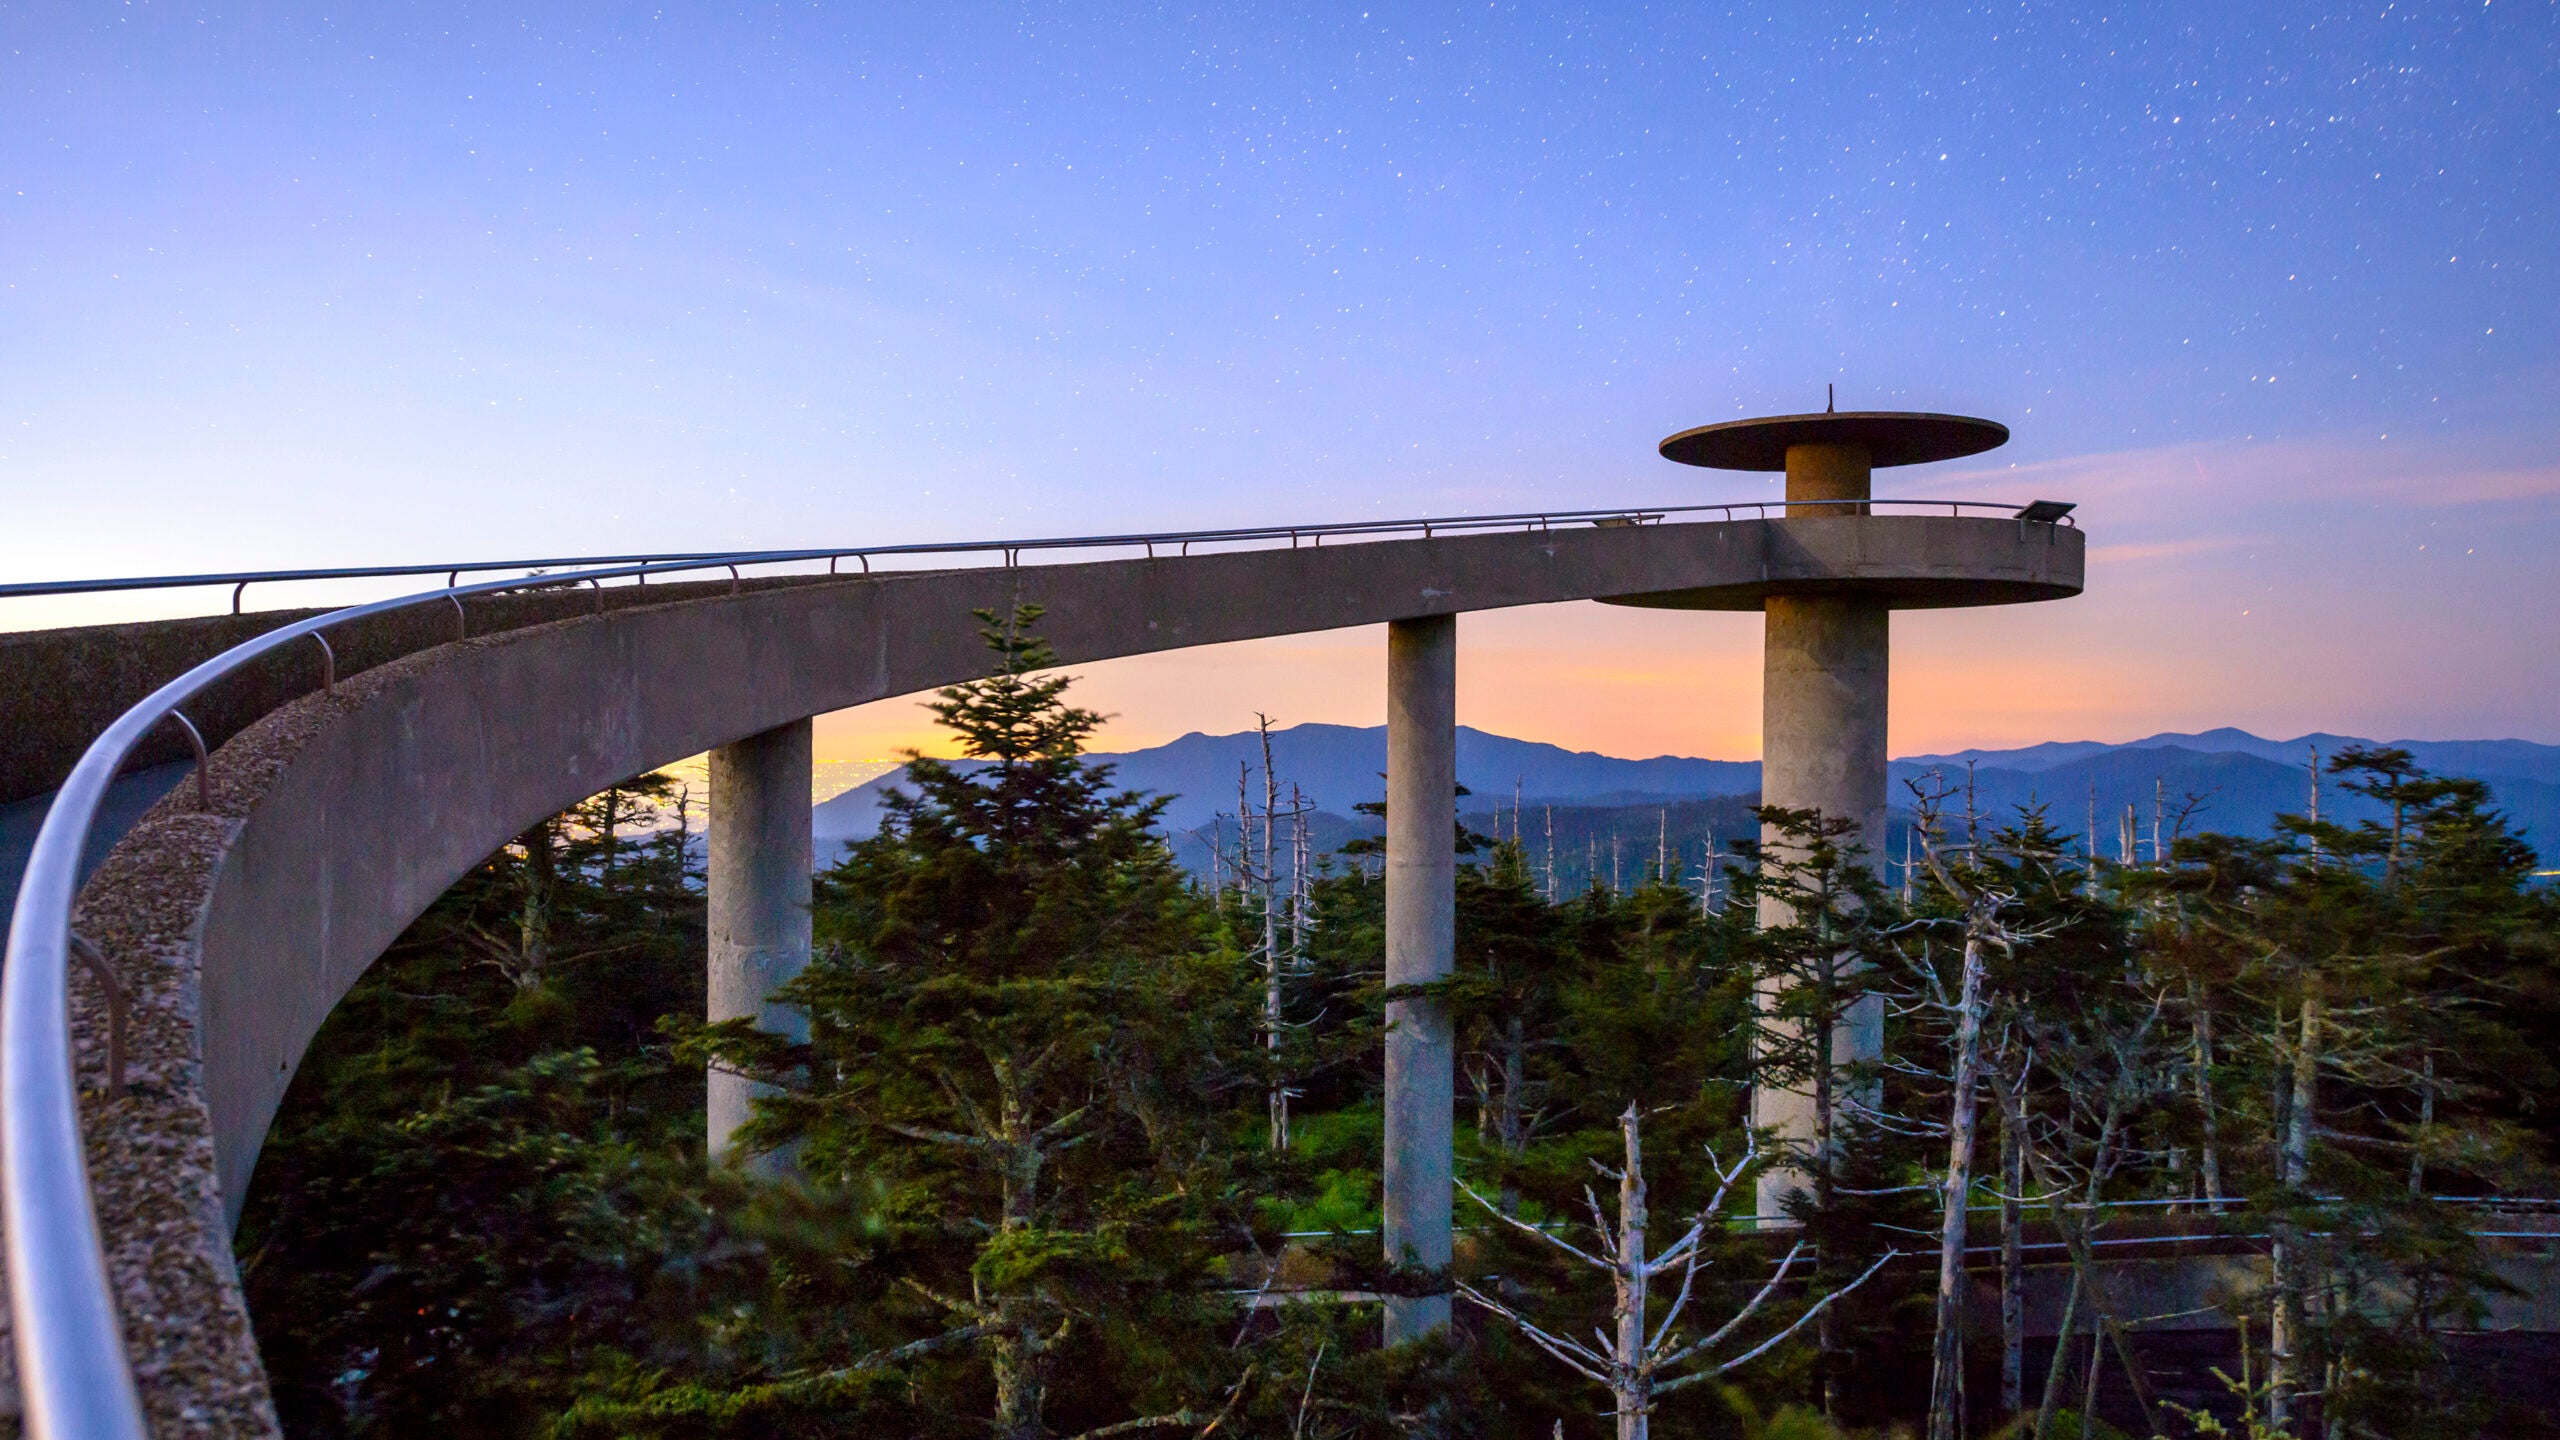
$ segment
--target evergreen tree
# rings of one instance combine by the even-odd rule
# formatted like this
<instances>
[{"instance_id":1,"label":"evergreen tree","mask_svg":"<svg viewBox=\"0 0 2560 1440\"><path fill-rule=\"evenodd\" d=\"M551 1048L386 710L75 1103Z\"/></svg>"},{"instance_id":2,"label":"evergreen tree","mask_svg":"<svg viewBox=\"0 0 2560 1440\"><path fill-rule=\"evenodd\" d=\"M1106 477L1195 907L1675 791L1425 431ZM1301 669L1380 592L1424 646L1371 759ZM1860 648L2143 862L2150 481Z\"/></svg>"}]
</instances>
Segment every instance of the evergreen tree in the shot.
<instances>
[{"instance_id":1,"label":"evergreen tree","mask_svg":"<svg viewBox=\"0 0 2560 1440\"><path fill-rule=\"evenodd\" d=\"M281 1415L295 1436L407 1435L435 1427L482 1435L533 1434L609 1356L657 1351L661 1325L688 1326L723 1235L700 1176L702 1084L655 1035L658 1015L702 1006L703 900L688 874L675 782L652 776L616 788L531 831L461 880L358 982L311 1045L263 1148L237 1238L240 1267Z\"/></svg>"},{"instance_id":2,"label":"evergreen tree","mask_svg":"<svg viewBox=\"0 0 2560 1440\"><path fill-rule=\"evenodd\" d=\"M1448 991L1462 1058L1461 1069L1475 1096L1477 1145L1500 1167L1518 1163L1539 1129L1553 1123L1554 1061L1571 970L1558 923L1533 885L1518 845L1505 841L1494 848L1490 864L1461 866L1457 879L1456 979ZM1518 1188L1506 1181L1501 1188L1505 1214L1517 1214Z\"/></svg>"},{"instance_id":3,"label":"evergreen tree","mask_svg":"<svg viewBox=\"0 0 2560 1440\"><path fill-rule=\"evenodd\" d=\"M710 1437L1139 1433L1387 1437L1432 1416L1453 1434L1524 1440L1587 1426L1591 1397L1510 1324L1460 1324L1443 1345L1378 1349L1373 1308L1337 1296L1374 1287L1378 1173L1383 880L1359 852L1316 867L1280 1072L1263 1043L1265 902L1206 892L1175 870L1155 828L1160 808L1081 756L1099 718L1070 704L1025 611L986 617L995 673L937 698L968 762L915 761L880 830L817 880L818 957L786 996L813 1017L808 1042L702 1024L702 898L672 781L636 780L539 824L464 878L359 982L312 1046L262 1155L240 1236L240 1263L289 1433ZM2119 1201L2175 1202L2137 1213L2279 1237L2280 1259L2248 1322L2254 1348L2280 1322L2282 1368L2248 1384L2267 1434L2537 1434L2457 1375L2455 1342L2502 1286L2479 1207L2436 1197L2547 1191L2560 993L2554 899L2483 785L2428 775L2397 750L2347 750L2326 771L2385 817L2353 826L2294 816L2269 840L2187 835L2149 864L2074 863L2040 811L1944 853L1896 899L1821 816L1761 810L1779 843L1742 845L1715 914L1661 873L1552 900L1517 845L1460 832L1455 1007L1478 1125L1460 1136L1459 1171L1503 1218L1460 1238L1463 1283L1516 1317L1605 1316L1634 1274L1566 1257L1543 1235L1633 1252L1628 1216L1694 1217L1743 1151L1748 1085L1800 1087L1820 1101L1787 1231L1701 1230L1695 1305L1740 1305L1796 1239L1820 1256L1809 1291L1772 1295L1750 1333L1776 1334L1827 1293L1840 1298L1719 1393L1704 1383L1623 1409L1664 1437L1780 1432L1806 1399L1862 1427L1919 1421L1939 1332L1939 1430L1991 1417L1943 1413L1953 1354L1910 1265L1839 1294L1907 1232L1949 1234L1956 1195L2039 1196L2071 1267L2059 1360L2017 1400L2036 1436L2087 1430L2101 1374L2142 1379L2142 1343L2094 1246ZM782 1086L741 1138L793 1158L782 1182L701 1160L704 1056ZM1883 1065L1842 1070L1835 1033L1855 1003L1891 984ZM2001 1119L2002 1178L1962 1140L1965 1056ZM1590 1163L1607 1156L1622 1202L1587 1230ZM1288 1145L1272 1151L1265 1095L1278 1072L1291 1087Z\"/></svg>"},{"instance_id":4,"label":"evergreen tree","mask_svg":"<svg viewBox=\"0 0 2560 1440\"><path fill-rule=\"evenodd\" d=\"M823 878L815 913L824 952L783 995L811 1016L811 1040L795 1047L732 1022L713 1036L718 1052L787 1087L743 1133L750 1146L789 1149L813 1183L884 1185L881 1219L902 1252L897 1280L924 1339L985 1368L995 1434L1017 1440L1048 1434L1060 1414L1088 1424L1209 1405L1237 1382L1232 1355L1213 1338L1229 1313L1215 1283L1221 1255L1251 1223L1250 1155L1235 1143L1238 1108L1259 1102L1253 984L1152 828L1164 802L1113 789L1110 771L1078 753L1101 717L1063 702L1068 678L1035 674L1051 662L1027 605L1008 616L981 615L999 666L988 679L944 689L933 708L975 768L910 757L907 789L886 801L883 826Z\"/></svg>"},{"instance_id":5,"label":"evergreen tree","mask_svg":"<svg viewBox=\"0 0 2560 1440\"><path fill-rule=\"evenodd\" d=\"M1737 841L1729 911L1765 920L1746 931L1743 951L1757 998L1750 1081L1812 1096L1814 1133L1776 1161L1802 1180L1783 1203L1814 1248L1816 1292L1831 1293L1847 1286L1893 1245L1888 1236L1924 1227L1927 1217L1909 1190L1918 1157L1909 1130L1891 1123L1886 1074L1873 1064L1847 1064L1844 1034L1854 1008L1877 993L1885 934L1894 924L1897 907L1854 840L1855 822L1804 810L1765 806L1754 812L1775 839ZM1926 1358L1911 1343L1915 1329L1896 1314L1915 1296L1907 1280L1889 1270L1822 1315L1815 1355L1803 1357L1825 1416L1849 1423L1880 1423L1898 1392L1926 1388Z\"/></svg>"}]
</instances>

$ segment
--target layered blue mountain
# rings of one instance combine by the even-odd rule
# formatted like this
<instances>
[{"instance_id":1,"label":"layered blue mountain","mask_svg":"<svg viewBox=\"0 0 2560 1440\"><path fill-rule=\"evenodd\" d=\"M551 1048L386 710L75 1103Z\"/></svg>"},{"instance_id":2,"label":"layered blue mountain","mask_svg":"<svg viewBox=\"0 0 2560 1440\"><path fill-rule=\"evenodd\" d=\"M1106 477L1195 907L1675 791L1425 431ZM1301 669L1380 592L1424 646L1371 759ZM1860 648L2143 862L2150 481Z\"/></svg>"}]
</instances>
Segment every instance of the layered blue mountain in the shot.
<instances>
[{"instance_id":1,"label":"layered blue mountain","mask_svg":"<svg viewBox=\"0 0 2560 1440\"><path fill-rule=\"evenodd\" d=\"M1911 783L1950 789L1945 808L1962 811L1968 782L1976 813L2005 824L2023 807L2042 806L2056 828L2075 837L2088 829L2093 810L2100 849L2112 854L2129 805L2146 848L2156 803L2173 826L2184 811L2190 828L2262 836L2280 813L2301 813L2309 802L2311 748L2326 757L2366 740L2322 733L2278 741L2227 728L2192 734L2162 734L2124 743L2054 742L2019 749L1911 756L1892 762L1892 804L1906 813L1915 802ZM1461 728L1458 737L1459 782L1474 793L1462 810L1486 823L1517 796L1528 805L1530 831L1538 829L1542 807L1576 811L1575 833L1587 831L1599 812L1621 812L1600 833L1651 839L1684 802L1750 798L1759 788L1758 763L1668 756L1630 760ZM1166 812L1167 829L1183 834L1233 823L1240 775L1261 805L1261 740L1252 732L1213 736L1195 732L1160 747L1095 757L1112 763L1123 786L1175 797ZM1361 831L1353 807L1383 794L1384 729L1309 724L1273 732L1271 745L1285 803L1292 788L1330 819L1324 830ZM2518 740L2394 742L2431 771L2485 780L2500 804L2547 853L2560 848L2560 747ZM895 771L819 806L816 827L823 847L876 830L880 796L901 778ZM2350 822L2382 816L2379 809L2323 777L2322 814ZM1719 817L1743 812L1730 804L1712 808Z\"/></svg>"},{"instance_id":2,"label":"layered blue mountain","mask_svg":"<svg viewBox=\"0 0 2560 1440\"><path fill-rule=\"evenodd\" d=\"M2348 746L2384 743L2410 752L2418 764L2435 773L2485 779L2511 778L2560 785L2560 747L2518 740L2445 741L2401 740L2378 742L2324 732L2311 733L2287 740L2270 740L2236 728L2227 727L2196 733L2168 732L2115 745L2098 742L2052 742L2011 750L1973 750L1906 757L1902 764L1961 766L1971 760L1979 766L2034 773L2108 753L2129 750L2179 749L2202 754L2242 754L2295 767L2303 764L2314 746L2326 757Z\"/></svg>"},{"instance_id":3,"label":"layered blue mountain","mask_svg":"<svg viewBox=\"0 0 2560 1440\"><path fill-rule=\"evenodd\" d=\"M2166 733L2118 744L2082 741L1904 757L1890 767L1897 820L1907 819L1914 799L1910 783L1952 788L1945 806L1961 812L1968 777L1976 812L2001 825L2026 806L2041 806L2056 829L2077 838L2094 824L2100 851L2115 854L2128 806L2146 857L2155 803L2163 804L2172 825L2194 799L2187 827L2263 836L2278 815L2307 809L2309 751L2332 757L2347 745L2375 743L2324 732L2277 741L2225 727L2198 733ZM1760 783L1758 763L1667 756L1628 760L1460 728L1459 778L1473 793L1461 812L1476 830L1518 827L1536 864L1552 864L1562 888L1634 876L1667 852L1691 876L1713 842L1726 845L1755 831L1748 809ZM1240 766L1260 807L1260 737L1250 732L1213 737L1195 732L1160 747L1105 756L1126 786L1175 797L1165 815L1176 853L1185 865L1206 869L1212 851L1231 852ZM1385 757L1384 729L1309 724L1273 732L1273 759L1285 791L1297 789L1315 811L1310 836L1319 853L1379 829L1355 805L1380 798ZM2510 740L2392 741L2433 772L2481 779L2552 868L2560 868L2560 746ZM814 825L821 864L831 861L842 842L876 832L881 795L903 777L895 771L817 806ZM122 776L83 861L84 875L144 809L189 772L179 763ZM0 806L0 938L29 848L51 796ZM2383 818L2379 807L2346 793L2332 779L2323 781L2322 813L2349 822ZM1885 844L1890 859L1901 855L1899 827ZM1515 794L1525 802L1526 816L1509 815Z\"/></svg>"},{"instance_id":4,"label":"layered blue mountain","mask_svg":"<svg viewBox=\"0 0 2560 1440\"><path fill-rule=\"evenodd\" d=\"M2155 808L2165 809L2171 829L2193 801L2185 828L2255 836L2269 833L2278 814L2307 812L2311 798L2307 745L2292 748L2289 760L2235 750L2201 752L2178 745L2110 747L2032 771L1976 763L1971 773L1980 812L2006 817L2022 806L2042 806L2055 827L2074 836L2087 830L2094 810L2100 850L2114 853L2124 810L2131 806L2146 855ZM2497 803L2545 853L2560 853L2560 783L2438 760L2427 767L2439 773L2484 780ZM2348 823L2385 819L2384 807L2345 791L2335 776L2322 777L2320 806L2323 817ZM1895 762L1896 783L1932 772L1960 788L1967 776L1963 764L1915 759ZM2325 758L2357 740L2325 735L2319 749ZM2500 751L2499 764L2515 766L2518 756ZM1908 800L1908 788L1900 788L1896 800ZM2489 742L2506 747L2525 742Z\"/></svg>"},{"instance_id":5,"label":"layered blue mountain","mask_svg":"<svg viewBox=\"0 0 2560 1440\"><path fill-rule=\"evenodd\" d=\"M1748 794L1759 786L1758 763L1665 757L1631 760L1504 737L1461 726L1457 736L1458 779L1485 803L1514 795L1587 804L1609 796L1636 804L1653 799ZM1253 731L1214 737L1196 731L1159 747L1091 757L1113 765L1122 786L1174 797L1164 816L1169 828L1185 830L1208 824L1217 814L1235 814L1239 776L1249 772L1254 806L1262 804L1262 739ZM1280 777L1284 806L1292 787L1319 810L1347 817L1357 804L1381 798L1386 757L1385 728L1306 724L1272 732L1272 767ZM878 798L903 772L894 772L820 805L817 829L821 837L869 834L877 823Z\"/></svg>"}]
</instances>

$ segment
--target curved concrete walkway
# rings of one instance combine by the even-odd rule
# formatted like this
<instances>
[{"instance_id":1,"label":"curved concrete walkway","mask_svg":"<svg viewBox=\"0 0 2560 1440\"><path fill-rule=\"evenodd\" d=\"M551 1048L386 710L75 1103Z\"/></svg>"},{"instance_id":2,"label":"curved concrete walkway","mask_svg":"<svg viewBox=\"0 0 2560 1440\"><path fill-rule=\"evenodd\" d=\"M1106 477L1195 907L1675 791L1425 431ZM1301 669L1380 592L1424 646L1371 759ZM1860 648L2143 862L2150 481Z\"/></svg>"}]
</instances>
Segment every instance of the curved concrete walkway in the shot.
<instances>
[{"instance_id":1,"label":"curved concrete walkway","mask_svg":"<svg viewBox=\"0 0 2560 1440\"><path fill-rule=\"evenodd\" d=\"M1818 591L1845 581L1890 582L1903 605L1939 604L1951 581L2020 601L2077 594L2085 560L2080 532L2006 520L1877 515L1513 532L1072 565L767 581L732 595L616 591L609 612L438 646L340 681L334 695L304 697L249 727L214 754L210 815L183 784L138 824L83 893L78 927L104 948L137 996L131 1095L111 1105L94 1088L85 1117L99 1213L136 1374L157 1436L273 1434L275 1422L229 1254L229 1237L265 1132L306 1045L346 990L419 913L469 868L534 822L631 775L809 716L972 678L988 668L971 610L1043 604L1042 630L1066 664L1200 645L1578 598L1751 610L1768 594ZM75 1013L87 1081L102 1068L104 1018L83 981Z\"/></svg>"}]
</instances>

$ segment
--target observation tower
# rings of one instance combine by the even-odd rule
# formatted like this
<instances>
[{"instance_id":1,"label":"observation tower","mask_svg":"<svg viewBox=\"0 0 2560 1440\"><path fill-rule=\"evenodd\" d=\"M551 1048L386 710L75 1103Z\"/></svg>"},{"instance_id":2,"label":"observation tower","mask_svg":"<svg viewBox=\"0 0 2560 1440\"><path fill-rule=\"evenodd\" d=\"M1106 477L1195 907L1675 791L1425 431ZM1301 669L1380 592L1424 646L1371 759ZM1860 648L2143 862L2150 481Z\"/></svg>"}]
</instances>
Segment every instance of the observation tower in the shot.
<instances>
[{"instance_id":1,"label":"observation tower","mask_svg":"<svg viewBox=\"0 0 2560 1440\"><path fill-rule=\"evenodd\" d=\"M17 890L0 981L0 1192L19 1396L32 1434L138 1440L152 1433L264 1433L274 1414L230 1255L232 1225L295 1071L333 1006L449 886L543 817L683 757L710 753L708 1016L806 1034L777 989L811 959L811 717L986 675L978 613L1036 602L1060 665L1383 623L1387 631L1386 977L1381 1248L1415 1282L1386 1297L1386 1338L1416 1338L1450 1324L1457 1031L1440 983L1454 972L1458 618L1468 613L1578 601L1766 613L1765 793L1772 802L1854 819L1872 846L1883 840L1890 611L2061 598L2081 590L2086 545L2063 505L1873 498L1872 470L1980 453L2007 438L1992 422L1939 415L1823 413L1701 427L1662 442L1675 461L1788 474L1784 500L881 546L518 560L0 584L0 597L225 586L232 614L17 634L0 651L0 803L53 795ZM421 576L428 589L336 610L240 612L248 586ZM188 761L194 776L137 817L106 813L127 762ZM724 1158L753 1098L738 1077L708 1076L707 1149ZM1803 1141L1813 1132L1810 1100L1774 1089L1755 1097L1755 1118ZM1873 1014L1840 1028L1842 1059L1876 1051ZM120 833L112 855L84 882L83 856ZM1761 1192L1769 1214L1795 1185L1783 1174ZM92 1084L121 1101L83 1107Z\"/></svg>"},{"instance_id":2,"label":"observation tower","mask_svg":"<svg viewBox=\"0 0 2560 1440\"><path fill-rule=\"evenodd\" d=\"M2061 598L2078 592L2077 574L2061 584L1951 565L1870 576L1844 565L1814 575L1787 565L1761 586L1617 597L1609 603L1666 608L1762 610L1765 616L1762 803L1854 820L1872 867L1883 860L1887 833L1887 746L1891 613L1897 609L1961 607ZM1724 422L1685 430L1659 442L1664 458L1705 468L1785 473L1785 524L1770 527L1772 549L1800 545L1844 555L1860 555L1885 539L1881 527L1910 525L1910 518L1874 515L1873 471L1977 455L2006 443L2009 430L1995 421L1941 413L1828 411ZM1763 1086L1753 1092L1752 1121L1799 1145L1810 1145L1817 1127L1811 1094ZM1832 1055L1840 1065L1879 1058L1882 1050L1882 998L1872 996L1855 1007L1835 1032ZM2051 535L2072 505L2041 500L2016 512L2021 532ZM1802 1187L1801 1172L1771 1171L1761 1181L1759 1214L1776 1215L1788 1193ZM1763 900L1762 923L1785 923L1785 906Z\"/></svg>"}]
</instances>

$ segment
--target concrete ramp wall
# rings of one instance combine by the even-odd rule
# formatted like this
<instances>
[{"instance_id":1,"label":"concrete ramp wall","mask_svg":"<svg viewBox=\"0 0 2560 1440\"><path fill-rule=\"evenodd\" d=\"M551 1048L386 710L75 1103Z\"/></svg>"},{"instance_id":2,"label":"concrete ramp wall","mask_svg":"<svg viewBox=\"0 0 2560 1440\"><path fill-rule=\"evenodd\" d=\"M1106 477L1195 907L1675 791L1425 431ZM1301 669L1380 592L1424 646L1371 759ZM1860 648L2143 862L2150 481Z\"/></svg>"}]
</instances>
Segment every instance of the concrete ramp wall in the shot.
<instances>
[{"instance_id":1,"label":"concrete ramp wall","mask_svg":"<svg viewBox=\"0 0 2560 1440\"><path fill-rule=\"evenodd\" d=\"M606 591L610 608L402 655L250 723L213 757L211 813L184 782L145 817L84 891L77 925L108 954L137 998L130 1095L111 1105L103 1097L103 1013L85 979L74 983L91 1171L128 1342L158 1436L273 1434L275 1422L229 1254L229 1235L268 1125L305 1047L333 1006L401 931L467 869L529 825L619 780L788 721L982 675L989 662L970 612L1032 601L1049 609L1041 628L1066 664L1214 643L1528 604L1676 592L1689 605L1859 580L1999 582L2007 599L2059 598L2081 588L2081 534L2001 520L1873 516L1534 531L1055 566L751 582L733 597L724 585ZM573 611L593 601L563 592L540 599Z\"/></svg>"}]
</instances>

